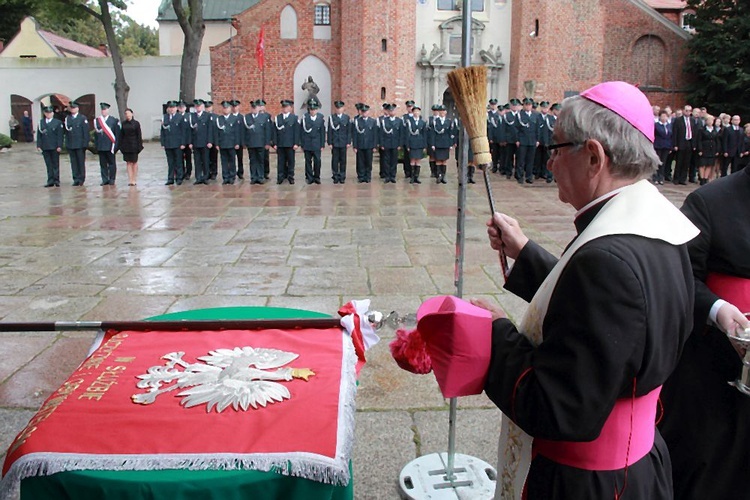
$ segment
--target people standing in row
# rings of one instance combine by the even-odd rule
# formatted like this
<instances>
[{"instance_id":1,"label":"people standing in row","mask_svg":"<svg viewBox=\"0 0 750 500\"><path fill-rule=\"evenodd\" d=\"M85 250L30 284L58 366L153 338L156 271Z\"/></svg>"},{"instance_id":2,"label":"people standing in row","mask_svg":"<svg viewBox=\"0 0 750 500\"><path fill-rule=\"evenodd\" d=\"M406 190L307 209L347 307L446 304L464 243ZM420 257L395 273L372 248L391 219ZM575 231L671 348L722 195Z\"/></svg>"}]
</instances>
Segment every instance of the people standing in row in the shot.
<instances>
[{"instance_id":1,"label":"people standing in row","mask_svg":"<svg viewBox=\"0 0 750 500\"><path fill-rule=\"evenodd\" d=\"M170 100L167 104L167 112L163 117L160 134L160 143L166 154L168 169L168 173L166 185L182 185L184 177L183 162L183 151L186 147L187 141L187 129L184 119L177 112L177 107L178 103Z\"/></svg>"},{"instance_id":2,"label":"people standing in row","mask_svg":"<svg viewBox=\"0 0 750 500\"><path fill-rule=\"evenodd\" d=\"M264 184L267 177L264 171L272 134L270 116L266 113L262 112L261 100L251 102L251 107L252 111L244 117L244 143L247 147L251 184Z\"/></svg>"},{"instance_id":3,"label":"people standing in row","mask_svg":"<svg viewBox=\"0 0 750 500\"><path fill-rule=\"evenodd\" d=\"M120 133L120 124L118 119L109 115L110 104L101 101L100 106L101 114L94 121L95 141L95 145L99 158L101 177L101 186L110 185L115 185L117 167L115 154L119 147Z\"/></svg>"},{"instance_id":4,"label":"people standing in row","mask_svg":"<svg viewBox=\"0 0 750 500\"><path fill-rule=\"evenodd\" d=\"M143 141L140 123L134 119L133 110L129 108L125 110L125 120L121 123L121 128L119 150L123 153L123 158L126 163L128 176L128 186L136 186L138 168L138 155L143 149Z\"/></svg>"},{"instance_id":5,"label":"people standing in row","mask_svg":"<svg viewBox=\"0 0 750 500\"><path fill-rule=\"evenodd\" d=\"M378 133L377 124L374 119L369 117L369 112L370 106L366 104L361 104L359 108L360 116L356 117L353 122L354 128L352 132L352 144L356 157L356 170L359 183L371 183L372 174L373 152L377 147L377 137Z\"/></svg>"},{"instance_id":6,"label":"people standing in row","mask_svg":"<svg viewBox=\"0 0 750 500\"><path fill-rule=\"evenodd\" d=\"M346 181L347 151L351 144L351 124L350 117L344 111L345 102L339 100L334 103L336 112L329 117L328 130L328 143L331 148L332 156L331 169L332 169L333 184L341 183L342 184Z\"/></svg>"},{"instance_id":7,"label":"people standing in row","mask_svg":"<svg viewBox=\"0 0 750 500\"><path fill-rule=\"evenodd\" d=\"M299 148L300 134L299 123L297 117L292 111L294 103L290 100L282 100L280 103L283 111L275 117L272 130L272 145L277 154L277 184L282 184L286 179L292 186L295 182L295 152Z\"/></svg>"},{"instance_id":8,"label":"people standing in row","mask_svg":"<svg viewBox=\"0 0 750 500\"><path fill-rule=\"evenodd\" d=\"M214 123L210 114L205 111L205 107L206 101L197 99L194 101L195 111L188 115L188 124L191 135L191 141L189 147L193 155L195 167L195 185L202 184L207 184L209 179L210 151L214 144Z\"/></svg>"},{"instance_id":9,"label":"people standing in row","mask_svg":"<svg viewBox=\"0 0 750 500\"><path fill-rule=\"evenodd\" d=\"M64 127L62 122L54 118L54 109L50 106L45 106L43 110L45 118L40 122L37 133L37 148L43 155L47 173L47 181L44 187L60 187L59 166L59 157L63 147Z\"/></svg>"},{"instance_id":10,"label":"people standing in row","mask_svg":"<svg viewBox=\"0 0 750 500\"><path fill-rule=\"evenodd\" d=\"M398 154L401 149L403 142L403 123L401 119L396 116L396 105L389 103L384 106L387 115L379 119L378 128L378 140L380 156L383 166L383 177L384 183L396 183L398 160Z\"/></svg>"},{"instance_id":11,"label":"people standing in row","mask_svg":"<svg viewBox=\"0 0 750 500\"><path fill-rule=\"evenodd\" d=\"M300 120L300 145L304 153L305 163L305 180L308 185L313 183L317 184L321 184L320 176L321 170L321 153L322 149L325 145L325 118L323 114L319 113L320 103L317 99L311 98L306 102L308 111Z\"/></svg>"},{"instance_id":12,"label":"people standing in row","mask_svg":"<svg viewBox=\"0 0 750 500\"><path fill-rule=\"evenodd\" d=\"M70 115L66 118L64 123L66 131L65 142L69 155L71 166L73 182L73 186L84 186L86 174L85 163L85 155L89 140L89 132L88 121L86 117L79 113L79 104L75 101L71 101L69 104Z\"/></svg>"}]
</instances>

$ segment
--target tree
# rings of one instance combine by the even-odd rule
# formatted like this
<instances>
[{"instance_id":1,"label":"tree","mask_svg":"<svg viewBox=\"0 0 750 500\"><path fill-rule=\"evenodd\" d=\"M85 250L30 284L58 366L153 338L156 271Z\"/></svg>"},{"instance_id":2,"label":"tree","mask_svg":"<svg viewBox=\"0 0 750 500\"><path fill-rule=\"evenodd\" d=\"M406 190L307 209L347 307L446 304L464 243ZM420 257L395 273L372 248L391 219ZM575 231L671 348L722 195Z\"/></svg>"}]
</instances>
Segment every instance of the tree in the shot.
<instances>
[{"instance_id":1,"label":"tree","mask_svg":"<svg viewBox=\"0 0 750 500\"><path fill-rule=\"evenodd\" d=\"M157 56L159 53L159 48L158 35L155 29L145 26L139 24L127 16L120 16L123 22L117 32L123 57L124 56Z\"/></svg>"},{"instance_id":2,"label":"tree","mask_svg":"<svg viewBox=\"0 0 750 500\"><path fill-rule=\"evenodd\" d=\"M184 35L184 42L181 63L180 86L180 99L190 102L195 98L195 90L198 64L202 42L205 31L205 25L203 17L203 0L187 0L187 10L183 5L184 0L172 0L172 5Z\"/></svg>"},{"instance_id":3,"label":"tree","mask_svg":"<svg viewBox=\"0 0 750 500\"><path fill-rule=\"evenodd\" d=\"M746 1L728 0L688 0L688 8L693 9L695 13L687 18L688 23L695 29L695 34L688 43L689 52L685 71L697 75L691 87L689 96L695 106L705 106L713 113L726 112L730 114L739 114L746 118L750 118L750 3Z\"/></svg>"}]
</instances>

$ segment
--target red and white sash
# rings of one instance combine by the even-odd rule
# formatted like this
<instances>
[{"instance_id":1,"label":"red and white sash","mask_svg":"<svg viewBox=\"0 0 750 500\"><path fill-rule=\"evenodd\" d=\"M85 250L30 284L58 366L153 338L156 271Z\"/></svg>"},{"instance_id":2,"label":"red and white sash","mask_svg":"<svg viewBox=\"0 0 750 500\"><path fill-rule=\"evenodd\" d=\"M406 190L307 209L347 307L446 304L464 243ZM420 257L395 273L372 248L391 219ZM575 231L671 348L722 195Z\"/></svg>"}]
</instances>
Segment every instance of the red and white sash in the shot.
<instances>
[{"instance_id":1,"label":"red and white sash","mask_svg":"<svg viewBox=\"0 0 750 500\"><path fill-rule=\"evenodd\" d=\"M98 125L99 131L105 134L107 138L111 141L112 145L111 148L111 152L114 153L116 140L115 136L113 132L106 122L106 118L101 115L96 118L96 122Z\"/></svg>"}]
</instances>

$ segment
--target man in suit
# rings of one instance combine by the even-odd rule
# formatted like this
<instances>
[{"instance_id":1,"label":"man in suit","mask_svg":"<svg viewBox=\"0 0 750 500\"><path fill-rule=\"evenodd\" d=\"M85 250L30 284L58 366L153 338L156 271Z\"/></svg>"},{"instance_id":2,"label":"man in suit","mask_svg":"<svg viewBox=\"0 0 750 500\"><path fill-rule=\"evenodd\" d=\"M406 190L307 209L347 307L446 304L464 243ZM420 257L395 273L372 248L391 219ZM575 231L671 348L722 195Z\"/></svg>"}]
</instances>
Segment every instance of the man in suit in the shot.
<instances>
[{"instance_id":1,"label":"man in suit","mask_svg":"<svg viewBox=\"0 0 750 500\"><path fill-rule=\"evenodd\" d=\"M300 120L301 131L300 132L301 139L300 144L304 152L305 162L305 179L307 184L321 184L320 176L321 166L321 151L325 144L325 117L318 112L321 103L315 98L311 98L306 102L308 111Z\"/></svg>"},{"instance_id":2,"label":"man in suit","mask_svg":"<svg viewBox=\"0 0 750 500\"><path fill-rule=\"evenodd\" d=\"M264 164L270 147L271 137L271 123L268 114L260 112L260 106L257 100L251 103L251 113L246 114L243 120L244 126L244 144L247 145L251 184L265 184Z\"/></svg>"},{"instance_id":3,"label":"man in suit","mask_svg":"<svg viewBox=\"0 0 750 500\"><path fill-rule=\"evenodd\" d=\"M655 174L654 181L662 186L666 178L667 171L670 167L668 161L669 153L672 149L672 127L668 120L668 113L664 110L660 110L658 120L655 124L655 133L654 148L660 160L659 171Z\"/></svg>"},{"instance_id":4,"label":"man in suit","mask_svg":"<svg viewBox=\"0 0 750 500\"><path fill-rule=\"evenodd\" d=\"M692 117L692 106L685 105L682 116L677 118L673 122L672 127L673 135L672 139L673 149L676 155L676 160L674 176L674 184L686 185L693 154L697 148L698 132L698 125Z\"/></svg>"},{"instance_id":5,"label":"man in suit","mask_svg":"<svg viewBox=\"0 0 750 500\"><path fill-rule=\"evenodd\" d=\"M729 173L729 168L731 165L731 173L738 171L738 164L743 146L744 134L743 130L740 126L741 119L739 115L734 115L731 119L731 125L722 133L722 146L723 156L721 166L721 176L724 177Z\"/></svg>"},{"instance_id":6,"label":"man in suit","mask_svg":"<svg viewBox=\"0 0 750 500\"><path fill-rule=\"evenodd\" d=\"M166 154L168 167L168 178L165 185L182 184L184 176L183 163L183 151L186 147L186 143L185 122L182 116L177 113L177 107L178 103L170 100L167 104L167 113L163 116L160 134L160 143Z\"/></svg>"},{"instance_id":7,"label":"man in suit","mask_svg":"<svg viewBox=\"0 0 750 500\"><path fill-rule=\"evenodd\" d=\"M100 103L101 115L94 120L95 138L95 144L99 157L101 176L101 186L110 185L115 185L116 175L116 161L115 154L119 146L120 128L119 119L109 115L110 104L103 102Z\"/></svg>"},{"instance_id":8,"label":"man in suit","mask_svg":"<svg viewBox=\"0 0 750 500\"><path fill-rule=\"evenodd\" d=\"M539 145L539 139L540 125L539 114L532 110L533 99L527 97L523 99L523 108L518 114L516 121L516 130L518 134L517 146L518 148L518 154L516 168L516 176L518 183L523 183L525 178L526 183L533 184L533 172L534 160L536 149Z\"/></svg>"},{"instance_id":9,"label":"man in suit","mask_svg":"<svg viewBox=\"0 0 750 500\"><path fill-rule=\"evenodd\" d=\"M71 113L65 120L64 124L66 129L65 142L70 158L73 181L73 186L83 186L85 181L86 174L85 165L85 155L86 149L89 143L89 130L88 121L86 117L79 113L79 104L75 101L71 101L69 105L69 109Z\"/></svg>"},{"instance_id":10,"label":"man in suit","mask_svg":"<svg viewBox=\"0 0 750 500\"><path fill-rule=\"evenodd\" d=\"M272 118L270 114L266 111L266 101L262 99L255 100L257 107L257 111L259 116L263 116L267 119L268 123L272 125ZM269 147L266 148L263 160L263 165L264 179L266 180L270 179L270 139L269 142Z\"/></svg>"},{"instance_id":11,"label":"man in suit","mask_svg":"<svg viewBox=\"0 0 750 500\"><path fill-rule=\"evenodd\" d=\"M222 103L223 114L217 117L215 123L215 144L218 146L221 159L223 185L229 185L234 184L237 175L236 164L236 153L241 147L241 143L242 125L237 117L231 111L232 106L231 101L224 100Z\"/></svg>"},{"instance_id":12,"label":"man in suit","mask_svg":"<svg viewBox=\"0 0 750 500\"><path fill-rule=\"evenodd\" d=\"M378 126L378 144L381 158L383 159L384 169L384 183L396 183L397 168L398 162L398 152L402 145L402 134L403 122L396 115L396 104L387 104L385 109L389 116L380 119Z\"/></svg>"},{"instance_id":13,"label":"man in suit","mask_svg":"<svg viewBox=\"0 0 750 500\"><path fill-rule=\"evenodd\" d=\"M209 171L210 159L210 150L213 145L215 129L211 115L205 111L205 100L194 99L195 112L191 113L188 118L188 124L190 128L191 138L189 146L193 153L195 162L195 180L194 185L207 184L210 175Z\"/></svg>"},{"instance_id":14,"label":"man in suit","mask_svg":"<svg viewBox=\"0 0 750 500\"><path fill-rule=\"evenodd\" d=\"M361 116L354 119L353 142L353 146L356 156L356 166L358 181L360 183L371 183L373 155L373 151L377 148L377 126L376 121L369 117L369 105L363 103L360 108Z\"/></svg>"},{"instance_id":15,"label":"man in suit","mask_svg":"<svg viewBox=\"0 0 750 500\"><path fill-rule=\"evenodd\" d=\"M297 117L292 111L294 103L290 100L282 100L280 103L283 111L275 117L272 129L272 144L277 153L277 184L282 184L284 180L288 180L289 184L294 184L295 152L299 148L300 138L300 129Z\"/></svg>"},{"instance_id":16,"label":"man in suit","mask_svg":"<svg viewBox=\"0 0 750 500\"><path fill-rule=\"evenodd\" d=\"M334 103L336 112L329 117L327 137L328 143L331 148L332 154L332 163L331 163L333 182L335 184L339 183L344 184L346 177L347 155L347 150L350 146L351 142L351 124L350 117L344 111L345 102L339 100Z\"/></svg>"},{"instance_id":17,"label":"man in suit","mask_svg":"<svg viewBox=\"0 0 750 500\"><path fill-rule=\"evenodd\" d=\"M64 128L62 122L54 117L54 108L50 106L45 106L43 110L45 118L41 120L38 126L37 137L37 148L42 154L45 162L47 173L47 181L44 187L60 187L59 170L59 158L63 145Z\"/></svg>"},{"instance_id":18,"label":"man in suit","mask_svg":"<svg viewBox=\"0 0 750 500\"><path fill-rule=\"evenodd\" d=\"M185 134L185 149L182 150L181 162L184 174L184 180L187 180L191 178L193 168L192 163L192 151L189 146L192 139L191 130L190 128L188 107L186 102L181 99L178 103L178 109L177 114L181 116L183 120L183 131Z\"/></svg>"},{"instance_id":19,"label":"man in suit","mask_svg":"<svg viewBox=\"0 0 750 500\"><path fill-rule=\"evenodd\" d=\"M240 147L237 151L236 160L237 158L237 178L244 179L244 160L243 147L245 146L244 141L244 134L241 134L240 138L241 140ZM238 122L242 121L244 117L241 112L241 102L235 99L230 101L232 108L232 114Z\"/></svg>"}]
</instances>

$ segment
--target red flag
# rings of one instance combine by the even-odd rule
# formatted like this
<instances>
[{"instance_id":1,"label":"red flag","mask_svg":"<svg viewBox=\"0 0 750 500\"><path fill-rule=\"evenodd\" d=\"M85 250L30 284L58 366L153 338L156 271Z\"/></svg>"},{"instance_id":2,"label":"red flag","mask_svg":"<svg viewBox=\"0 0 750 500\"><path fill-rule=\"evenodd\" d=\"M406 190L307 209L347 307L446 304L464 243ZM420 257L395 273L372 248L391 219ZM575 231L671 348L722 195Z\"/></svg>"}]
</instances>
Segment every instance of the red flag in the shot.
<instances>
[{"instance_id":1,"label":"red flag","mask_svg":"<svg viewBox=\"0 0 750 500\"><path fill-rule=\"evenodd\" d=\"M265 51L264 32L264 26L262 26L259 34L259 38L256 47L256 59L260 70L262 71L264 67L264 55Z\"/></svg>"}]
</instances>

